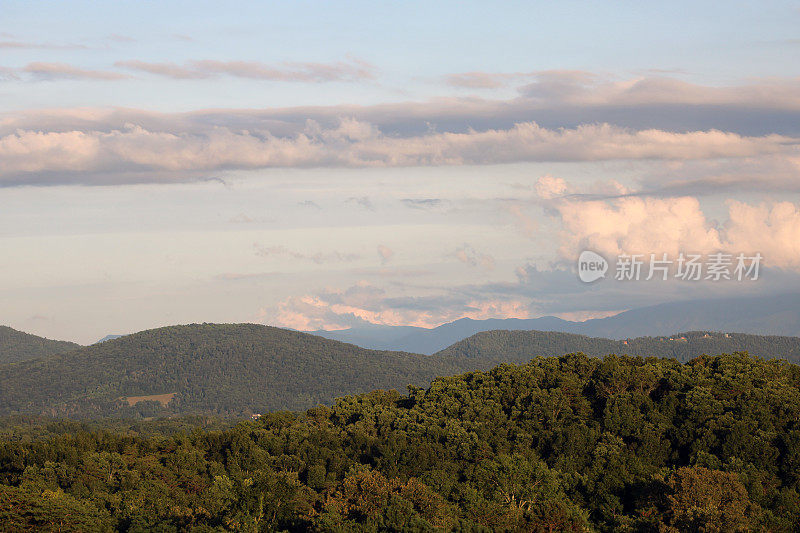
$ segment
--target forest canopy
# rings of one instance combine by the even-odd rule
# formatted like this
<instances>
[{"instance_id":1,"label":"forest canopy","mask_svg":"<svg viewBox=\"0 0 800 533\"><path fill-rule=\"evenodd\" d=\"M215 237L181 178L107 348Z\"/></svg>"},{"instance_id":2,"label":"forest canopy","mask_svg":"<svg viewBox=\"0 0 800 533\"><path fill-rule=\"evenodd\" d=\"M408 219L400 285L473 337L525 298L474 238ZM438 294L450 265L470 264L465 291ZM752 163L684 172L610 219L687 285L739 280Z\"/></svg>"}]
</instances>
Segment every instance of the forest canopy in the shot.
<instances>
[{"instance_id":1,"label":"forest canopy","mask_svg":"<svg viewBox=\"0 0 800 533\"><path fill-rule=\"evenodd\" d=\"M37 528L134 531L313 531L794 531L800 517L800 367L778 360L765 361L742 354L700 357L683 364L673 359L571 354L438 379L425 388L410 387L407 395L382 390L341 398L333 406L320 406L301 413L275 412L225 430L196 430L165 434L143 434L97 429L33 435L24 427L6 434L0 445L0 522L21 530Z\"/></svg>"}]
</instances>

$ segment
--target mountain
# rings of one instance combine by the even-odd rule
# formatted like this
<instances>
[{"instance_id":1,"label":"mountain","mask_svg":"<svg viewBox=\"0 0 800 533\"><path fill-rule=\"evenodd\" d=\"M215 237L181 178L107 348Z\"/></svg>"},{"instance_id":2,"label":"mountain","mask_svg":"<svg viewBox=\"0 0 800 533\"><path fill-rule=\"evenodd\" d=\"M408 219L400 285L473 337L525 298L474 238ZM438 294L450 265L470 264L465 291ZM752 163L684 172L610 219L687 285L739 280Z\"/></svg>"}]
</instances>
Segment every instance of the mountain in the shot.
<instances>
[{"instance_id":1,"label":"mountain","mask_svg":"<svg viewBox=\"0 0 800 533\"><path fill-rule=\"evenodd\" d=\"M765 335L800 336L800 293L769 296L698 300L670 303L634 309L610 317L577 322L548 316L532 319L500 319L474 320L465 318L433 328L416 328L367 325L336 331L314 331L313 334L374 349L407 351L432 355L452 344L482 331L501 330L524 330L555 331L622 340L628 338L669 335L679 331L732 331Z\"/></svg>"},{"instance_id":2,"label":"mountain","mask_svg":"<svg viewBox=\"0 0 800 533\"><path fill-rule=\"evenodd\" d=\"M299 332L254 324L195 324L148 330L45 358L0 365L0 415L27 414L92 418L113 416L132 418L181 415L214 415L241 417L260 412L307 408L322 403L327 404L342 395L378 389L405 390L407 385L423 386L436 377L489 368L499 363L522 363L538 356L556 356L578 351L597 357L617 352L644 356L674 357L684 361L705 353L713 355L744 350L769 358L777 356L800 362L800 338L694 332L668 337L647 337L622 341L556 332L524 331L495 331L478 333L431 356L400 352L371 350Z\"/></svg>"},{"instance_id":3,"label":"mountain","mask_svg":"<svg viewBox=\"0 0 800 533\"><path fill-rule=\"evenodd\" d=\"M80 345L70 342L53 340L18 331L6 326L0 326L0 363L8 363L49 356L79 348Z\"/></svg>"},{"instance_id":4,"label":"mountain","mask_svg":"<svg viewBox=\"0 0 800 533\"><path fill-rule=\"evenodd\" d=\"M452 344L481 331L500 330L533 330L574 332L579 329L581 323L567 321L556 317L548 316L534 319L498 319L476 320L465 318L433 328L397 326L367 325L341 330L326 331L322 330L312 331L308 333L331 339L337 340L375 349L405 351L430 355L439 351Z\"/></svg>"},{"instance_id":5,"label":"mountain","mask_svg":"<svg viewBox=\"0 0 800 533\"><path fill-rule=\"evenodd\" d=\"M123 335L109 334L94 343L95 344L103 343L104 342L122 337L125 335Z\"/></svg>"},{"instance_id":6,"label":"mountain","mask_svg":"<svg viewBox=\"0 0 800 533\"><path fill-rule=\"evenodd\" d=\"M763 297L747 297L700 300L685 302L674 302L627 311L611 317L583 322L579 332L583 334L622 339L629 337L664 335L679 331L701 330L737 332L767 335L800 336L800 294L789 293Z\"/></svg>"},{"instance_id":7,"label":"mountain","mask_svg":"<svg viewBox=\"0 0 800 533\"><path fill-rule=\"evenodd\" d=\"M254 412L304 408L331 401L337 396L380 388L404 390L408 384L424 385L437 376L453 374L475 366L472 362L395 352L375 351L294 331L252 324L195 324L148 330L79 349L64 355L0 366L0 414L24 413L82 417L108 416L146 416L156 414L190 413L241 416Z\"/></svg>"},{"instance_id":8,"label":"mountain","mask_svg":"<svg viewBox=\"0 0 800 533\"><path fill-rule=\"evenodd\" d=\"M752 356L768 359L781 358L796 363L800 362L800 337L764 336L735 333L701 332L690 332L658 337L640 337L623 341L557 332L529 331L489 331L475 334L437 353L436 356L482 360L502 360L514 363L528 362L534 356L581 352L591 355L622 354L646 357L673 358L685 362L704 354L713 355L746 351Z\"/></svg>"}]
</instances>

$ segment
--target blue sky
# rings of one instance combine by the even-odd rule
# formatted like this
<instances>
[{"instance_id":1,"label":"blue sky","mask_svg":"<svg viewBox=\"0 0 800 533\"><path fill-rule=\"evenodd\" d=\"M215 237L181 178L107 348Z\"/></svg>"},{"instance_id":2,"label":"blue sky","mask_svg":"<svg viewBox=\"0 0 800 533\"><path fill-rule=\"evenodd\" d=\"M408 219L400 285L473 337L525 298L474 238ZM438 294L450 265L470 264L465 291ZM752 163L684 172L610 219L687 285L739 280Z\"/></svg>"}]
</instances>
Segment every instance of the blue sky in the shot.
<instances>
[{"instance_id":1,"label":"blue sky","mask_svg":"<svg viewBox=\"0 0 800 533\"><path fill-rule=\"evenodd\" d=\"M768 292L795 287L800 266L800 8L793 2L523 2L502 4L471 2L246 2L225 4L206 2L0 2L0 246L13 252L0 260L0 323L47 336L89 342L108 334L189 321L253 321L303 329L338 328L367 322L431 326L465 316L477 318L554 314L573 319L602 316L636 306L692 297ZM579 284L573 261L584 247L604 253L764 252L768 269L763 279L754 284Z\"/></svg>"}]
</instances>

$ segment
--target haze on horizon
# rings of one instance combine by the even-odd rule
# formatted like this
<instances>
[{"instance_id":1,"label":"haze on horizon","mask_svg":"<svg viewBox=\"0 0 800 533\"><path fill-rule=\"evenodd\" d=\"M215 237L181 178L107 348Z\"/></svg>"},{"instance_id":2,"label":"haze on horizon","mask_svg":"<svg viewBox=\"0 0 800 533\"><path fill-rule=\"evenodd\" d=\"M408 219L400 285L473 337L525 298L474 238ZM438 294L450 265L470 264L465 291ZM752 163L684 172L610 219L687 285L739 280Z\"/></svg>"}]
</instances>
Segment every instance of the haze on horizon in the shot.
<instances>
[{"instance_id":1,"label":"haze on horizon","mask_svg":"<svg viewBox=\"0 0 800 533\"><path fill-rule=\"evenodd\" d=\"M455 319L554 316L575 320L604 316L635 307L694 298L776 294L800 290L800 10L795 2L653 4L629 2L508 3L503 9L475 2L339 3L240 3L220 14L219 3L56 3L3 1L0 23L0 247L0 324L44 336L88 343L110 334L188 322L255 322L304 330L343 328L365 323L432 327ZM574 268L579 253L587 248L602 254L759 253L765 258L761 277L755 282L660 281L580 283Z\"/></svg>"}]
</instances>

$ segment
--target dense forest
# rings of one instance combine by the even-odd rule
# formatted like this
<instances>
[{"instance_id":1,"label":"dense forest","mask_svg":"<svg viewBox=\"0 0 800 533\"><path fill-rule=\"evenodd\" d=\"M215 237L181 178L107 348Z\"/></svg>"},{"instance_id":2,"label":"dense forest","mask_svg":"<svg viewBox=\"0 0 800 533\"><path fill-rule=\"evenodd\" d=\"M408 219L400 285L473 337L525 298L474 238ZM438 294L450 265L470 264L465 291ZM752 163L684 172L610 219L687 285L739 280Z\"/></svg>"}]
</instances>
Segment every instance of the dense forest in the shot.
<instances>
[{"instance_id":1,"label":"dense forest","mask_svg":"<svg viewBox=\"0 0 800 533\"><path fill-rule=\"evenodd\" d=\"M180 415L204 415L239 418L277 410L301 410L320 404L330 404L337 397L379 389L404 390L407 385L425 386L437 377L490 368L500 363L523 363L536 356L555 356L578 351L597 357L612 353L675 358L682 362L703 354L715 355L748 350L752 355L800 361L800 338L694 332L668 337L648 337L619 341L555 332L519 331L498 331L479 333L432 356L371 350L294 331L252 324L197 324L168 327L145 331L44 358L0 365L0 416L18 414L81 418L115 417L136 419Z\"/></svg>"},{"instance_id":2,"label":"dense forest","mask_svg":"<svg viewBox=\"0 0 800 533\"><path fill-rule=\"evenodd\" d=\"M65 341L52 340L12 329L6 326L0 326L0 364L50 356L79 348L81 345Z\"/></svg>"},{"instance_id":3,"label":"dense forest","mask_svg":"<svg viewBox=\"0 0 800 533\"><path fill-rule=\"evenodd\" d=\"M0 444L0 522L9 530L108 531L595 531L795 531L800 520L800 367L779 360L765 361L742 354L698 358L683 364L671 359L572 354L434 380L427 389L410 387L407 396L385 390L341 398L333 406L319 406L303 413L275 412L228 429L147 434L117 428L81 430L8 425Z\"/></svg>"},{"instance_id":4,"label":"dense forest","mask_svg":"<svg viewBox=\"0 0 800 533\"><path fill-rule=\"evenodd\" d=\"M252 413L287 409L296 410L331 401L336 397L380 388L403 389L409 384L425 385L437 376L461 372L474 366L457 360L394 352L378 352L294 331L252 324L220 325L214 323L160 328L137 333L48 358L25 361L0 366L0 415L23 413L79 417L147 417L159 414L212 414L220 416L248 416ZM173 394L170 401L165 405L146 397ZM144 398L133 406L126 399L132 397Z\"/></svg>"},{"instance_id":5,"label":"dense forest","mask_svg":"<svg viewBox=\"0 0 800 533\"><path fill-rule=\"evenodd\" d=\"M800 362L800 337L766 336L736 333L702 332L681 333L672 336L642 337L620 341L559 332L525 331L493 331L481 332L454 344L436 355L479 359L503 359L508 362L525 362L533 355L553 355L578 351L593 355L624 354L671 358L684 362L703 354L715 355L745 351L753 356L765 358L779 357L792 362Z\"/></svg>"}]
</instances>

